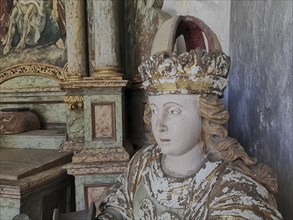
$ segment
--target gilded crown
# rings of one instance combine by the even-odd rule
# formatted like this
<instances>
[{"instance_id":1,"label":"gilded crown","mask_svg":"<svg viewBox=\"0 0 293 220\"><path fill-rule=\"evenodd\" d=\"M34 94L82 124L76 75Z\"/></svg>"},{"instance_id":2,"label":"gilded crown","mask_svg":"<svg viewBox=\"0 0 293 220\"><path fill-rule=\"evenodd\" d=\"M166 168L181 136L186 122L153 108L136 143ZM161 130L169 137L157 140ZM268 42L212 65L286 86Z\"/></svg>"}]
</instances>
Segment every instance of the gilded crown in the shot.
<instances>
[{"instance_id":1,"label":"gilded crown","mask_svg":"<svg viewBox=\"0 0 293 220\"><path fill-rule=\"evenodd\" d=\"M210 93L222 96L225 88L228 84L227 79L230 67L230 59L226 54L222 52L220 45L214 33L200 20L196 18L188 16L179 16L166 21L159 30L153 43L152 54L154 54L141 64L138 68L138 70L142 77L143 82L143 86L149 95L174 94L195 94ZM210 42L209 46L210 52L207 52L202 46L179 55L171 54L173 50L174 39L178 34L172 33L170 39L162 41L159 36L166 34L168 28L171 27L171 30L177 29L186 30L186 24L192 28L196 27L195 24L208 35L207 41ZM198 44L193 40L193 46ZM186 46L191 45L187 41ZM190 34L195 32L189 31ZM188 40L187 36L184 41ZM168 47L165 51L164 47Z\"/></svg>"},{"instance_id":2,"label":"gilded crown","mask_svg":"<svg viewBox=\"0 0 293 220\"><path fill-rule=\"evenodd\" d=\"M197 49L182 54L178 56L167 57L163 54L153 55L139 66L139 71L143 80L143 86L150 95L171 94L190 94L213 93L222 96L224 90L228 83L227 80L230 64L230 58L222 52L207 53L204 49L197 48Z\"/></svg>"}]
</instances>

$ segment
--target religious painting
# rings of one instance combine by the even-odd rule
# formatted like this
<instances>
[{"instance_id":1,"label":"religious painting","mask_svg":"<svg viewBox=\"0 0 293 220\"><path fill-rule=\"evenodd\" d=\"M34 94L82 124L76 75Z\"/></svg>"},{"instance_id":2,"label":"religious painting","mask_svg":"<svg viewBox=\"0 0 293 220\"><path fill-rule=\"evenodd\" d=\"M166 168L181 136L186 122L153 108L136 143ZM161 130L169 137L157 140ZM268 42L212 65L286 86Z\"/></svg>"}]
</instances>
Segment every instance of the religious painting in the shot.
<instances>
[{"instance_id":1,"label":"religious painting","mask_svg":"<svg viewBox=\"0 0 293 220\"><path fill-rule=\"evenodd\" d=\"M65 0L0 0L0 72L15 65L34 63L50 64L51 65L60 67L64 67L67 61L66 44L65 10Z\"/></svg>"},{"instance_id":2,"label":"religious painting","mask_svg":"<svg viewBox=\"0 0 293 220\"><path fill-rule=\"evenodd\" d=\"M100 204L104 198L105 194L110 187L110 185L105 185L101 186L86 186L85 189L85 207L88 208L89 208L90 204L93 202L97 204Z\"/></svg>"},{"instance_id":3,"label":"religious painting","mask_svg":"<svg viewBox=\"0 0 293 220\"><path fill-rule=\"evenodd\" d=\"M115 128L115 103L113 102L103 102L99 103L92 103L92 119L93 117L92 124L92 138L93 140L102 139L110 139L114 140L116 139Z\"/></svg>"}]
</instances>

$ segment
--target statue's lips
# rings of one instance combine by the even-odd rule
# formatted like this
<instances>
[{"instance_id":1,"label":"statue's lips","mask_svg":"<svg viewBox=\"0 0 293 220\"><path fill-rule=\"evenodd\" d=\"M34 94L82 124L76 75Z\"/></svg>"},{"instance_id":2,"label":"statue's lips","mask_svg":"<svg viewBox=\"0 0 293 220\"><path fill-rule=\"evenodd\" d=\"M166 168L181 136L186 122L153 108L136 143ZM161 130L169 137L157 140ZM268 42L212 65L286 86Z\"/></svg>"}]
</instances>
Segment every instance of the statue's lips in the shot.
<instances>
[{"instance_id":1,"label":"statue's lips","mask_svg":"<svg viewBox=\"0 0 293 220\"><path fill-rule=\"evenodd\" d=\"M171 139L160 138L160 141L163 142L169 142L170 140Z\"/></svg>"}]
</instances>

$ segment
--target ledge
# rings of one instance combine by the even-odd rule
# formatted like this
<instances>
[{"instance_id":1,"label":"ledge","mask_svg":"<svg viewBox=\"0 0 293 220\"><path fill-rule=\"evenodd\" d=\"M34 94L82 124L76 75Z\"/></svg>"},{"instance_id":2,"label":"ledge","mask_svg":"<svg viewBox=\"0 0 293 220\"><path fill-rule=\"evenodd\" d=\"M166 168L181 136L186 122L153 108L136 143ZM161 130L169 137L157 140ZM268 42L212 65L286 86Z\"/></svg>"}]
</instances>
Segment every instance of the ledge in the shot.
<instances>
[{"instance_id":1,"label":"ledge","mask_svg":"<svg viewBox=\"0 0 293 220\"><path fill-rule=\"evenodd\" d=\"M128 86L129 86L130 82L127 80L115 80L111 79L99 80L93 77L84 77L83 80L79 80L65 81L61 83L60 84L61 89L66 90L78 89L82 89L97 88L95 89L104 88L110 88L108 89L115 88L122 88Z\"/></svg>"},{"instance_id":2,"label":"ledge","mask_svg":"<svg viewBox=\"0 0 293 220\"><path fill-rule=\"evenodd\" d=\"M68 174L76 176L79 175L89 175L114 174L118 174L126 172L128 164L128 162L103 162L99 163L72 163L65 166L62 168L67 169Z\"/></svg>"},{"instance_id":3,"label":"ledge","mask_svg":"<svg viewBox=\"0 0 293 220\"><path fill-rule=\"evenodd\" d=\"M66 140L67 136L65 132L61 132L56 130L32 130L34 131L30 131L16 134L1 134L0 137L1 139L0 144L0 148L20 148L41 149L52 149L59 150L62 145Z\"/></svg>"}]
</instances>

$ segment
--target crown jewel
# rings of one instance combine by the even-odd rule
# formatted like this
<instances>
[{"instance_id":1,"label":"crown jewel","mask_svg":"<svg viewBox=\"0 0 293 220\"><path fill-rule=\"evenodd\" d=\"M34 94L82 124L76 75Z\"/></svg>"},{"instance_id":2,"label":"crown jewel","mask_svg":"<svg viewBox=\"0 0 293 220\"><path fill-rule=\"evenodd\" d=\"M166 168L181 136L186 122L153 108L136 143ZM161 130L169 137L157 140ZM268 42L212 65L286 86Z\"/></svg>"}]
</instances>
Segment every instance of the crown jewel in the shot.
<instances>
[{"instance_id":1,"label":"crown jewel","mask_svg":"<svg viewBox=\"0 0 293 220\"><path fill-rule=\"evenodd\" d=\"M224 90L228 83L227 78L230 66L230 59L226 54L221 51L216 51L209 53L204 49L198 48L182 54L178 56L174 55L174 54L170 57L163 53L152 56L144 62L138 67L139 72L142 76L144 89L151 95L172 94L193 94L210 93L222 96Z\"/></svg>"}]
</instances>

